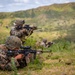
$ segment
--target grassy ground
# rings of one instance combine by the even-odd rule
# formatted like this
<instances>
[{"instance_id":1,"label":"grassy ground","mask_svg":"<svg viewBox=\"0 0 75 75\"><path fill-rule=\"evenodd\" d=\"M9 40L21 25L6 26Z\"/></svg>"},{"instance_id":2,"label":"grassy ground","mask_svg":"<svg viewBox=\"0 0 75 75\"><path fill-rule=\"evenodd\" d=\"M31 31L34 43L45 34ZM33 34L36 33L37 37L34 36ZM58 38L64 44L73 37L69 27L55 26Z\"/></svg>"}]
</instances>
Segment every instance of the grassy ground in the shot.
<instances>
[{"instance_id":1,"label":"grassy ground","mask_svg":"<svg viewBox=\"0 0 75 75\"><path fill-rule=\"evenodd\" d=\"M75 75L75 51L70 51L72 52L54 52L52 56L47 58L45 56L45 59L43 55L42 58L43 59L37 59L41 62L37 62L37 65L36 63L32 63L30 64L26 67L17 71L17 75ZM13 74L14 75L14 72L10 71L12 72L4 71L0 71L0 75L12 75Z\"/></svg>"},{"instance_id":2,"label":"grassy ground","mask_svg":"<svg viewBox=\"0 0 75 75\"><path fill-rule=\"evenodd\" d=\"M8 29L4 27L0 27L0 45L2 42L3 44L5 40L9 35L9 29Z\"/></svg>"},{"instance_id":3,"label":"grassy ground","mask_svg":"<svg viewBox=\"0 0 75 75\"><path fill-rule=\"evenodd\" d=\"M40 55L38 55L36 60L34 60L34 62L28 64L28 66L22 69L17 70L17 74L18 75L75 75L75 43L64 40L60 40L62 41L57 42L49 48L46 49L48 50L52 50L52 53L44 53ZM8 71L0 71L0 75L12 75L16 75L16 74L13 73L15 72L11 71L10 72Z\"/></svg>"},{"instance_id":4,"label":"grassy ground","mask_svg":"<svg viewBox=\"0 0 75 75\"><path fill-rule=\"evenodd\" d=\"M60 38L58 37L64 37L66 34L62 35L64 36L61 35L63 34L59 35L59 32L39 32L41 33L37 32L34 32L32 36L30 36L26 42L25 46L26 44L29 45L34 46L36 41L39 40L44 39L42 38L47 38L49 42L50 41L51 41L55 40L57 41L54 41L54 43L51 47L46 49L47 50L52 50L52 54L50 53L46 53L46 54L44 53L38 56L37 57L36 61L35 59L33 63L28 64L28 66L22 69L17 70L17 74L18 75L75 75L75 44L74 42L70 42L66 40L62 39L60 41L56 39ZM9 36L9 29L5 28L6 27L1 27L0 30L0 43L4 43L7 36ZM8 71L1 71L0 69L0 75L12 75L16 75L16 74L13 73L15 72L11 71L10 72Z\"/></svg>"}]
</instances>

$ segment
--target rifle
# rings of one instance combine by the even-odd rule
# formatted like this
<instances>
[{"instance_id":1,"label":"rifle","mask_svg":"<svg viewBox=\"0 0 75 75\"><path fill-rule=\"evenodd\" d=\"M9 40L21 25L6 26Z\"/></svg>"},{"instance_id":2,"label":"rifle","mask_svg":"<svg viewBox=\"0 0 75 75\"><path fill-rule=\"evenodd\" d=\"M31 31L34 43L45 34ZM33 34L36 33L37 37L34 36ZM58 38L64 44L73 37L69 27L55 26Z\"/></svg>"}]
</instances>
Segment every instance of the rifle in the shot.
<instances>
[{"instance_id":1,"label":"rifle","mask_svg":"<svg viewBox=\"0 0 75 75\"><path fill-rule=\"evenodd\" d=\"M38 28L36 26L30 27L32 26L25 24L27 25L25 25L22 27L28 30L32 30L30 29L35 30Z\"/></svg>"},{"instance_id":2,"label":"rifle","mask_svg":"<svg viewBox=\"0 0 75 75\"><path fill-rule=\"evenodd\" d=\"M46 51L40 50L34 50L30 48L32 47L28 46L25 46L27 47L20 47L23 49L19 50L15 51L16 50L8 50L6 53L8 57L11 57L15 55L16 54L24 54L26 57L29 53L34 54L34 59L36 59L36 54L43 53L48 53L52 51L48 50L44 50Z\"/></svg>"},{"instance_id":3,"label":"rifle","mask_svg":"<svg viewBox=\"0 0 75 75\"><path fill-rule=\"evenodd\" d=\"M22 27L28 30L29 30L33 28L29 26L31 25L25 25Z\"/></svg>"}]
</instances>

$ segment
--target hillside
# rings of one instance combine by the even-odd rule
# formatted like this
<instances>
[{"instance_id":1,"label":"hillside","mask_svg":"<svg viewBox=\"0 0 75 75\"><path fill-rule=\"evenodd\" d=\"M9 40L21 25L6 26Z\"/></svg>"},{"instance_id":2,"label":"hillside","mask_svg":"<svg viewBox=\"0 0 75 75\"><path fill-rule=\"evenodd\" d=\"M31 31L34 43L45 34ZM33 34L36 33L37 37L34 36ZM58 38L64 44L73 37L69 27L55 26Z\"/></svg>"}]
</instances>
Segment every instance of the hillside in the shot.
<instances>
[{"instance_id":1,"label":"hillside","mask_svg":"<svg viewBox=\"0 0 75 75\"><path fill-rule=\"evenodd\" d=\"M75 10L75 3L55 4L49 6L42 6L42 7L39 7L34 9L26 10L26 11L16 11L16 12L8 12L6 13L6 12L0 12L0 15L1 17L0 18L19 17L19 18L28 18L29 17L29 18L37 17L38 15L45 14L45 15L49 15L53 17L53 15L52 14L54 13L54 14L56 14L54 15L56 17L55 15L59 14L59 15L62 15L62 14L65 15L66 14L67 15L71 16L71 15L69 15L71 11L71 13L74 13ZM63 14L64 12L65 14ZM68 14L66 14L67 12ZM54 12L52 13L52 12Z\"/></svg>"},{"instance_id":2,"label":"hillside","mask_svg":"<svg viewBox=\"0 0 75 75\"><path fill-rule=\"evenodd\" d=\"M66 3L64 4L54 4L52 5L39 7L35 9L32 9L24 11L8 12L0 12L0 44L4 43L7 36L8 38L9 34L9 33L14 21L17 19L24 19L26 23L27 24L31 25L35 25L39 28L30 36L26 38L28 39L25 41L25 46L30 46L34 49L35 47L35 50L43 49L43 51L46 50L50 50L50 54L49 52L47 53L42 52L41 54L36 55L36 59L32 62L27 65L27 67L16 69L13 61L12 64L13 71L5 71L0 70L0 75L75 75L75 3ZM44 38L46 38L48 41L53 42L53 45L48 48L46 47L39 47L39 46L35 44L37 40L39 42ZM33 60L32 58L31 60Z\"/></svg>"},{"instance_id":3,"label":"hillside","mask_svg":"<svg viewBox=\"0 0 75 75\"><path fill-rule=\"evenodd\" d=\"M9 12L0 12L0 24L2 27L11 26L14 20L20 18L20 19L24 19L26 22L26 24L35 25L39 28L38 31L39 32L55 32L56 34L57 35L62 34L59 36L63 36L64 33L66 36L67 37L69 37L69 39L74 39L75 35L74 36L75 28L75 3L66 3L64 4L54 4L52 5L39 7L35 9L32 9L24 11Z\"/></svg>"}]
</instances>

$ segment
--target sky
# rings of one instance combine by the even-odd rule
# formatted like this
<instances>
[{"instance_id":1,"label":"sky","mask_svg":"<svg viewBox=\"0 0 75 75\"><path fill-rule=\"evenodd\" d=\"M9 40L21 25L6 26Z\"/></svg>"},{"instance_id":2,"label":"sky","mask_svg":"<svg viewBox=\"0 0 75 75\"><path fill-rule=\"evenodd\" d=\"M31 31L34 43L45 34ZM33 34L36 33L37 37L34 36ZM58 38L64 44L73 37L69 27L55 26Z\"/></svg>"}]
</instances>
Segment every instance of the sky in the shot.
<instances>
[{"instance_id":1,"label":"sky","mask_svg":"<svg viewBox=\"0 0 75 75\"><path fill-rule=\"evenodd\" d=\"M12 12L22 10L26 10L39 7L42 6L50 5L56 3L60 3L58 4L63 3L75 2L75 0L0 0L0 12Z\"/></svg>"}]
</instances>

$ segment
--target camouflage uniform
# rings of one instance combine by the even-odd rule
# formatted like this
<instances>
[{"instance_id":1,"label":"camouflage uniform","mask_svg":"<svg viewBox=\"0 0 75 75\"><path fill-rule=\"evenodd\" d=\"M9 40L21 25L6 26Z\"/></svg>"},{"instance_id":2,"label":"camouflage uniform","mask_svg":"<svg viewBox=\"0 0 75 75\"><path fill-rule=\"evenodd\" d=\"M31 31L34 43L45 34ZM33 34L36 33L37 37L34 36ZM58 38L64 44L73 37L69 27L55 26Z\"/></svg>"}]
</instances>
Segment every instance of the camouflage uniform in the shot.
<instances>
[{"instance_id":1,"label":"camouflage uniform","mask_svg":"<svg viewBox=\"0 0 75 75\"><path fill-rule=\"evenodd\" d=\"M33 32L33 30L36 30L36 27L35 26L31 27L28 25L23 26L24 22L25 24L24 20L16 20L14 24L15 27L12 28L10 32L10 35L14 35L20 38L23 44L25 41L26 37L31 35Z\"/></svg>"},{"instance_id":2,"label":"camouflage uniform","mask_svg":"<svg viewBox=\"0 0 75 75\"><path fill-rule=\"evenodd\" d=\"M0 68L4 70L5 70L6 66L4 65L7 64L8 61L5 59L7 59L5 51L7 51L7 49L5 45L3 44L1 45L0 46ZM4 66L5 66L5 67L4 68Z\"/></svg>"},{"instance_id":3,"label":"camouflage uniform","mask_svg":"<svg viewBox=\"0 0 75 75\"><path fill-rule=\"evenodd\" d=\"M47 39L43 39L43 40L40 44L41 46L46 47Z\"/></svg>"},{"instance_id":4,"label":"camouflage uniform","mask_svg":"<svg viewBox=\"0 0 75 75\"><path fill-rule=\"evenodd\" d=\"M11 61L11 59L12 57L8 57L6 53L8 50L15 50L15 49L20 47L21 45L21 40L17 37L13 36L9 36L11 37L8 37L5 43L5 44L0 45L0 69L5 70L12 70ZM15 64L17 68L26 66L27 65L26 60L24 55L23 59L17 60L15 59ZM16 56L13 57L14 59L15 57ZM17 53L16 55L18 55ZM26 56L26 58L27 58L27 57Z\"/></svg>"},{"instance_id":5,"label":"camouflage uniform","mask_svg":"<svg viewBox=\"0 0 75 75\"><path fill-rule=\"evenodd\" d=\"M47 47L49 48L50 47L53 45L53 42L48 42L46 46Z\"/></svg>"},{"instance_id":6,"label":"camouflage uniform","mask_svg":"<svg viewBox=\"0 0 75 75\"><path fill-rule=\"evenodd\" d=\"M23 43L25 39L26 34L25 36L26 33L27 35L27 33L26 29L24 29L22 28L24 23L25 23L24 20L16 20L14 24L14 26L10 31L10 35L12 35L16 36L20 38Z\"/></svg>"}]
</instances>

